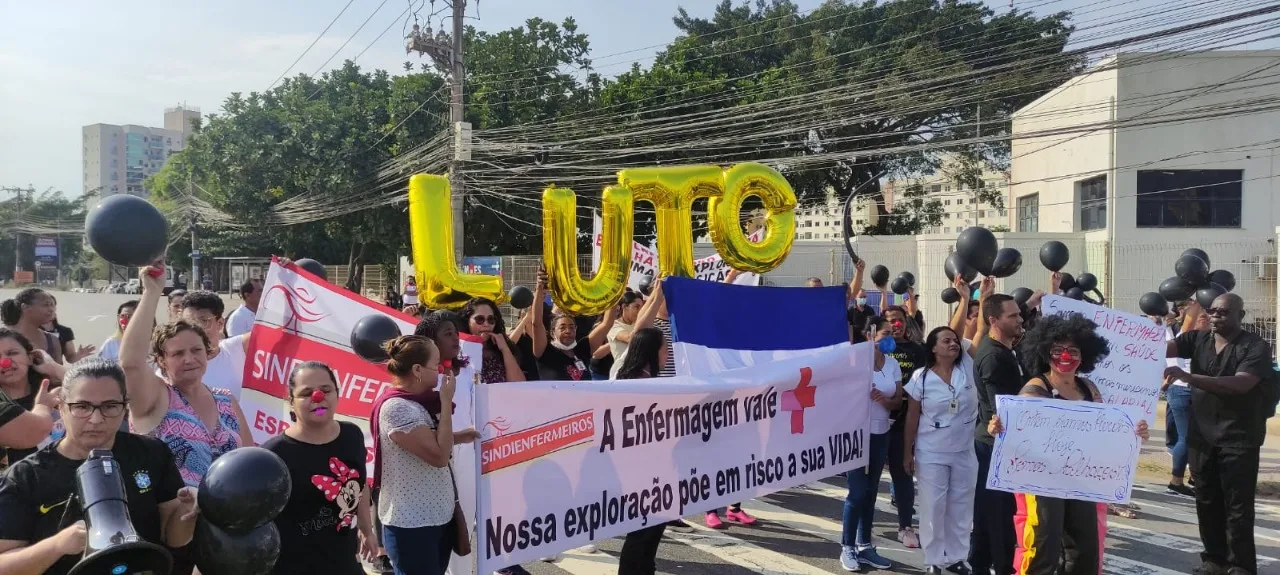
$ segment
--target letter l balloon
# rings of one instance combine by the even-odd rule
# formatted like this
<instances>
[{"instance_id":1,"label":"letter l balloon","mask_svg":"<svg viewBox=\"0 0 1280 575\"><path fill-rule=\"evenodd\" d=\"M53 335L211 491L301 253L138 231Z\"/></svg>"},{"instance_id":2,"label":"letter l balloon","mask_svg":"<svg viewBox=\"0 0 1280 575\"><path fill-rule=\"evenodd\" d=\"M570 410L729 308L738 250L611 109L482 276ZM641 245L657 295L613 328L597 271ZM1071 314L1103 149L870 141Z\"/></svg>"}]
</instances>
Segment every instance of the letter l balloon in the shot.
<instances>
[{"instance_id":1,"label":"letter l balloon","mask_svg":"<svg viewBox=\"0 0 1280 575\"><path fill-rule=\"evenodd\" d=\"M423 304L430 309L458 309L473 297L487 298L499 303L505 303L501 276L462 273L458 267L454 253L453 226L450 202L451 190L447 177L417 173L410 178L408 195L411 242L417 282Z\"/></svg>"}]
</instances>

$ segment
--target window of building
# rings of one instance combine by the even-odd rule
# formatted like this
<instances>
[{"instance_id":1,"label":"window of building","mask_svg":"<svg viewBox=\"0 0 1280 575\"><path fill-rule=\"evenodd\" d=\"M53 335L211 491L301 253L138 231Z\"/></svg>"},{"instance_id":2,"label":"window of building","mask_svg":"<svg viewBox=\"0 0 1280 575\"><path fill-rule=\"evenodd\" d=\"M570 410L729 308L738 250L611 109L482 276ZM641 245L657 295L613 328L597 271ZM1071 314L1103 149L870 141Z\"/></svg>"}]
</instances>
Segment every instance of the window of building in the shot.
<instances>
[{"instance_id":1,"label":"window of building","mask_svg":"<svg viewBox=\"0 0 1280 575\"><path fill-rule=\"evenodd\" d=\"M1106 228L1107 223L1106 199L1107 195L1107 175L1101 175L1076 182L1077 194L1079 199L1078 208L1078 215L1081 232Z\"/></svg>"},{"instance_id":2,"label":"window of building","mask_svg":"<svg viewBox=\"0 0 1280 575\"><path fill-rule=\"evenodd\" d=\"M803 239L807 240L812 239L812 232L806 232Z\"/></svg>"},{"instance_id":3,"label":"window of building","mask_svg":"<svg viewBox=\"0 0 1280 575\"><path fill-rule=\"evenodd\" d=\"M933 193L937 193L941 192L943 186L939 185L932 185L930 188L930 192Z\"/></svg>"},{"instance_id":4,"label":"window of building","mask_svg":"<svg viewBox=\"0 0 1280 575\"><path fill-rule=\"evenodd\" d=\"M948 205L947 206L951 205L951 200L947 199L949 200L944 200L944 205Z\"/></svg>"},{"instance_id":5,"label":"window of building","mask_svg":"<svg viewBox=\"0 0 1280 575\"><path fill-rule=\"evenodd\" d=\"M1007 212L1004 208L1000 208L998 211L998 216L1003 217L1007 216Z\"/></svg>"},{"instance_id":6,"label":"window of building","mask_svg":"<svg viewBox=\"0 0 1280 575\"><path fill-rule=\"evenodd\" d=\"M1139 170L1138 175L1138 189L1136 226L1141 227L1172 228L1241 228L1243 170Z\"/></svg>"},{"instance_id":7,"label":"window of building","mask_svg":"<svg viewBox=\"0 0 1280 575\"><path fill-rule=\"evenodd\" d=\"M1038 193L1017 198L1016 211L1017 209L1017 232L1038 232Z\"/></svg>"}]
</instances>

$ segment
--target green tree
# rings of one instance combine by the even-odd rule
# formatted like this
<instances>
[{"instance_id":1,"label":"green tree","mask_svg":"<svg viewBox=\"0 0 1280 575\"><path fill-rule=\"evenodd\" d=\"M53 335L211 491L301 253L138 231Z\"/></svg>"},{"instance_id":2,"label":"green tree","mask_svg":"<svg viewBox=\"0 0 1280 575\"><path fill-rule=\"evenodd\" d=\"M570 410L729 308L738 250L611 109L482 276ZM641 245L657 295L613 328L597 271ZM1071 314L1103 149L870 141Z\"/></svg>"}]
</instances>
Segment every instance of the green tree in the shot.
<instances>
[{"instance_id":1,"label":"green tree","mask_svg":"<svg viewBox=\"0 0 1280 575\"><path fill-rule=\"evenodd\" d=\"M682 9L673 21L681 33L647 70L635 68L607 85L602 98L626 123L644 122L647 109L675 116L738 109L742 112L700 130L693 122L680 136L692 141L725 133L742 133L744 138L719 156L677 145L643 159L649 163L715 161L771 160L781 165L802 203L821 202L832 189L841 200L851 195L879 198L881 178L918 175L939 169L944 157L958 157L968 165L1004 167L1008 160L1007 138L982 144L976 137L1008 134L1008 116L1080 69L1080 59L1062 53L1072 30L1066 12L1040 17L1019 10L998 15L978 1L900 0L878 3L831 0L805 15L790 0L774 0L738 5L722 0L710 18L694 18ZM916 233L927 221L908 216L883 218L876 232ZM981 189L980 169L958 173L957 181ZM981 200L996 203L996 192L981 191ZM614 122L610 128L624 131L625 123Z\"/></svg>"}]
</instances>

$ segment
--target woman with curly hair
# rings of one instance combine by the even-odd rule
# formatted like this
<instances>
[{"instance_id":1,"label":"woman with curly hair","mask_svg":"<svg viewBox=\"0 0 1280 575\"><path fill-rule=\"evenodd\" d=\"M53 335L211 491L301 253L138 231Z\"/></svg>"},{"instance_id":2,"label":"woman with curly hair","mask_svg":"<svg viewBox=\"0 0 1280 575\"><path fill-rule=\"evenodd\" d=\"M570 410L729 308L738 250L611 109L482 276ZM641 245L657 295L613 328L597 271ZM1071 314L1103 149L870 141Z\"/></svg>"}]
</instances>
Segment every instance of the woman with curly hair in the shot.
<instances>
[{"instance_id":1,"label":"woman with curly hair","mask_svg":"<svg viewBox=\"0 0 1280 575\"><path fill-rule=\"evenodd\" d=\"M1105 513L1099 504L1083 500L1065 499L1018 493L1014 525L1018 542L1014 560L1014 570L1019 575L1095 575L1100 573L1105 532ZM1097 333L1097 324L1079 314L1044 316L1023 339L1021 345L1023 364L1032 376L1018 396L1079 401L1102 402L1101 394L1095 384L1077 374L1090 372L1110 353L1108 342ZM993 436L1004 432L1002 423L997 413L989 421L988 430ZM1145 440L1148 436L1147 421L1139 421L1135 432ZM1064 559L1064 549L1071 550Z\"/></svg>"}]
</instances>

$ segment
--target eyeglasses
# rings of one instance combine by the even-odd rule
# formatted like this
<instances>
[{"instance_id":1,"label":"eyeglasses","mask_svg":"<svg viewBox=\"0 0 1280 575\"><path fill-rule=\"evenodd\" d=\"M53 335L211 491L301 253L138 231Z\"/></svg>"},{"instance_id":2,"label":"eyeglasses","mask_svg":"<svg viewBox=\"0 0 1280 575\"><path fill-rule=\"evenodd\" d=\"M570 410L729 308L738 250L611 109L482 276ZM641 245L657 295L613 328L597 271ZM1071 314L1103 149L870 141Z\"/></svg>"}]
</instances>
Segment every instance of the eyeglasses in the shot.
<instances>
[{"instance_id":1,"label":"eyeglasses","mask_svg":"<svg viewBox=\"0 0 1280 575\"><path fill-rule=\"evenodd\" d=\"M1059 346L1055 346L1050 349L1050 354L1053 356L1060 356L1064 354L1074 357L1079 357L1081 354L1081 350L1074 348Z\"/></svg>"},{"instance_id":2,"label":"eyeglasses","mask_svg":"<svg viewBox=\"0 0 1280 575\"><path fill-rule=\"evenodd\" d=\"M492 324L496 325L496 320L495 316L489 315L490 316L477 315L472 316L472 321L478 325Z\"/></svg>"},{"instance_id":3,"label":"eyeglasses","mask_svg":"<svg viewBox=\"0 0 1280 575\"><path fill-rule=\"evenodd\" d=\"M1227 308L1210 308L1204 313L1209 316L1220 317L1225 317L1229 315L1231 311Z\"/></svg>"},{"instance_id":4,"label":"eyeglasses","mask_svg":"<svg viewBox=\"0 0 1280 575\"><path fill-rule=\"evenodd\" d=\"M94 404L86 402L79 402L67 404L68 409L73 416L77 418L84 419L91 417L94 411L100 411L104 418L111 418L120 417L126 409L126 403L116 401L112 401L101 404Z\"/></svg>"}]
</instances>

